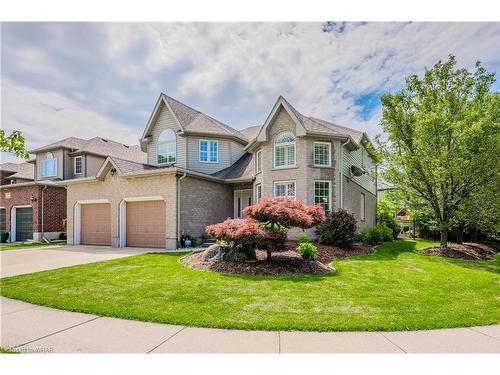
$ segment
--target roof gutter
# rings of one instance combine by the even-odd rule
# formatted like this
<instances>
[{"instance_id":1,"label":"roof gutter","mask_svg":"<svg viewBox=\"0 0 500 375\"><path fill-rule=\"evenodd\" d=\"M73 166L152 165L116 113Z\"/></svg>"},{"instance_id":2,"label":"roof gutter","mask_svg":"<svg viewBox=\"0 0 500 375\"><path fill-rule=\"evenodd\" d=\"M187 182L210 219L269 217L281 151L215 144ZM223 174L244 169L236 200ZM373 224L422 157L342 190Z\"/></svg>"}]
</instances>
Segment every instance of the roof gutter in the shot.
<instances>
[{"instance_id":1,"label":"roof gutter","mask_svg":"<svg viewBox=\"0 0 500 375\"><path fill-rule=\"evenodd\" d=\"M183 172L185 173L177 180L177 237L178 245L180 244L181 238L181 220L180 208L181 198L180 200L181 193L181 181L187 176L187 172Z\"/></svg>"},{"instance_id":2,"label":"roof gutter","mask_svg":"<svg viewBox=\"0 0 500 375\"><path fill-rule=\"evenodd\" d=\"M352 139L347 139L345 142L341 143L340 152L340 171L339 169L340 175L340 208L343 209L344 207L344 193L343 195L344 190L343 169L344 164L343 157L343 150L344 146L348 144L351 140Z\"/></svg>"}]
</instances>

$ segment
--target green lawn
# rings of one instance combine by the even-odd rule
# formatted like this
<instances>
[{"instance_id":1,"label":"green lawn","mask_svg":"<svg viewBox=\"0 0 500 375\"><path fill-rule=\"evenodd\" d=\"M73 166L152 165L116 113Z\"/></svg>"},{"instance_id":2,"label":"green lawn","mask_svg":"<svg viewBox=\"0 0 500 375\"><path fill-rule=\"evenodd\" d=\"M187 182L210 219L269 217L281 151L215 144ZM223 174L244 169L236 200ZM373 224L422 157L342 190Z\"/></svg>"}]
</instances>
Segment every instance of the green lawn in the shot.
<instances>
[{"instance_id":1,"label":"green lawn","mask_svg":"<svg viewBox=\"0 0 500 375\"><path fill-rule=\"evenodd\" d=\"M413 250L436 244L432 242L398 241L381 245L375 254L337 260L332 263L339 272L333 275L265 277L225 275L189 269L178 263L179 254L145 254L114 260L6 278L1 280L1 295L57 308L118 317L183 325L251 329L338 330L397 330L482 325L500 323L500 255L489 261L465 261L418 254Z\"/></svg>"},{"instance_id":2,"label":"green lawn","mask_svg":"<svg viewBox=\"0 0 500 375\"><path fill-rule=\"evenodd\" d=\"M66 245L66 241L60 241L58 242L48 243L44 243L40 242L40 243L18 244L10 244L8 243L4 244L0 244L0 251L29 248L41 248Z\"/></svg>"}]
</instances>

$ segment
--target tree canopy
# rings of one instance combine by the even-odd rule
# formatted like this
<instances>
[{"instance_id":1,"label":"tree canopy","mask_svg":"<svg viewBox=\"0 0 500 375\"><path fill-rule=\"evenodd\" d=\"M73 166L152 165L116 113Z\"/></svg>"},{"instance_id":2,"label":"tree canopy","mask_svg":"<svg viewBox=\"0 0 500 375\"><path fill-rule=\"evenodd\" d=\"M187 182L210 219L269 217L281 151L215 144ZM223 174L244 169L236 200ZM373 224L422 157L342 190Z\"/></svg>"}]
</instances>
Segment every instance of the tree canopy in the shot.
<instances>
[{"instance_id":1,"label":"tree canopy","mask_svg":"<svg viewBox=\"0 0 500 375\"><path fill-rule=\"evenodd\" d=\"M24 159L28 159L29 155L25 148L25 140L23 136L20 131L14 130L11 134L7 136L4 130L0 130L0 151L5 152L11 152L15 154L15 155Z\"/></svg>"},{"instance_id":2,"label":"tree canopy","mask_svg":"<svg viewBox=\"0 0 500 375\"><path fill-rule=\"evenodd\" d=\"M464 203L482 187L494 181L499 172L500 136L500 95L496 92L491 92L491 86L495 81L495 73L489 73L477 62L473 73L465 69L456 67L456 58L450 55L448 60L444 62L439 61L433 68L426 70L422 77L414 75L407 78L405 87L398 92L381 96L383 110L381 124L389 139L382 148L383 156L386 164L384 178L395 186L410 207L423 207L431 210L441 231L441 246L447 246L447 233Z\"/></svg>"}]
</instances>

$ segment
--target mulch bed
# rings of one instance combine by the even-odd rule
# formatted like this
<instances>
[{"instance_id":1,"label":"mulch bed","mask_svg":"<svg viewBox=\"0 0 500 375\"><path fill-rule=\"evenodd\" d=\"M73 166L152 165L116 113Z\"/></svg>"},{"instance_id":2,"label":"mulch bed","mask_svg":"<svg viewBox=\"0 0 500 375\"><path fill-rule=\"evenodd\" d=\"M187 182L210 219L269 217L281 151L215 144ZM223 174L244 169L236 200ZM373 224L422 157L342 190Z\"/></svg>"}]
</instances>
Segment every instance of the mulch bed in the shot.
<instances>
[{"instance_id":1,"label":"mulch bed","mask_svg":"<svg viewBox=\"0 0 500 375\"><path fill-rule=\"evenodd\" d=\"M273 252L271 261L266 261L266 252L261 250L256 251L257 261L236 262L220 261L204 261L202 252L193 253L182 259L181 262L192 268L207 270L230 274L269 275L275 276L286 275L325 274L331 273L336 271L328 265L333 259L342 257L353 256L371 253L373 248L366 246L358 246L348 249L314 243L318 248L318 254L317 259L313 261L306 260L294 249L298 246L296 241L287 241L285 250Z\"/></svg>"},{"instance_id":2,"label":"mulch bed","mask_svg":"<svg viewBox=\"0 0 500 375\"><path fill-rule=\"evenodd\" d=\"M496 254L496 250L486 245L477 243L465 243L461 244L451 244L446 248L444 249L440 247L431 247L420 250L421 253L446 257L460 259L467 259L471 260L484 259L489 259Z\"/></svg>"}]
</instances>

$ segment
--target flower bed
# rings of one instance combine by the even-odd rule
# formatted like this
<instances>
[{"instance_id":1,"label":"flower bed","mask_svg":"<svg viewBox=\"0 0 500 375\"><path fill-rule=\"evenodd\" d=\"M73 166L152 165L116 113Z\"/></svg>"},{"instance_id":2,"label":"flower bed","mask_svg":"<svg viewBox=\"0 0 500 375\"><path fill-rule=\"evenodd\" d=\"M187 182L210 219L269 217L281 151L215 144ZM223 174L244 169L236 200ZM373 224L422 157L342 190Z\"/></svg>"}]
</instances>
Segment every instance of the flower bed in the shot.
<instances>
[{"instance_id":1,"label":"flower bed","mask_svg":"<svg viewBox=\"0 0 500 375\"><path fill-rule=\"evenodd\" d=\"M318 255L316 260L312 261L303 259L296 250L297 245L297 241L287 241L284 250L275 252L271 260L266 260L266 251L260 250L256 251L257 260L253 261L238 262L224 261L203 261L203 253L194 253L189 255L181 260L182 263L192 268L231 274L270 275L278 276L284 275L325 274L331 273L336 271L329 265L333 259L343 257L367 254L372 252L372 248L368 246L355 246L349 249L319 244L314 244L318 246Z\"/></svg>"},{"instance_id":2,"label":"flower bed","mask_svg":"<svg viewBox=\"0 0 500 375\"><path fill-rule=\"evenodd\" d=\"M432 255L435 255L452 258L473 260L478 259L488 259L494 256L496 253L495 249L483 244L475 243L465 243L461 244L451 244L446 248L438 247L431 247L420 250L421 253Z\"/></svg>"}]
</instances>

